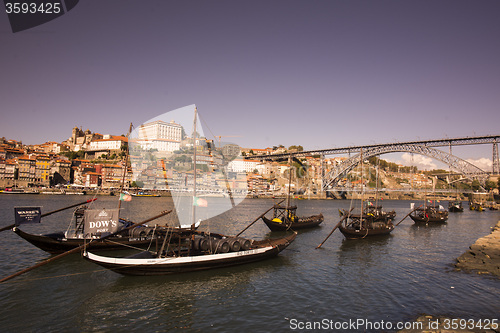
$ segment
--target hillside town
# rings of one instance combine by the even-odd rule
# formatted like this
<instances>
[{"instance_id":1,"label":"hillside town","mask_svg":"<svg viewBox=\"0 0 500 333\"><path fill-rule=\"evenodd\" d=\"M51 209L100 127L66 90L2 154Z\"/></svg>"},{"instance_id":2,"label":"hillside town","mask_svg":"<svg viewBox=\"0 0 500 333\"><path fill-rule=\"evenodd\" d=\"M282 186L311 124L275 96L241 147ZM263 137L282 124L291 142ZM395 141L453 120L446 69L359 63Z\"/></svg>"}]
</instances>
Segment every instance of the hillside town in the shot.
<instances>
[{"instance_id":1,"label":"hillside town","mask_svg":"<svg viewBox=\"0 0 500 333\"><path fill-rule=\"evenodd\" d=\"M193 140L185 134L180 124L158 120L141 126L135 139L129 139L123 135L100 134L74 127L69 138L61 143L52 142L25 146L21 141L0 138L0 190L22 189L34 191L56 189L115 191L122 186L129 190L141 188L158 191L188 191L193 171L192 160L189 155L193 150ZM222 189L228 181L234 191L256 195L281 195L289 191L301 195L319 195L322 191L322 177L347 157L323 158L317 155L301 158L300 164L294 162L292 175L287 161L273 162L263 162L251 156L278 154L303 150L302 146L291 146L287 148L282 145L265 148L241 148L235 145L225 145L221 155L213 152L222 149L212 140L201 137L196 141L199 190ZM402 166L372 157L361 175L359 170L352 170L341 182L341 187L354 189L384 187L395 189L423 189L437 186L428 172L419 171L416 167ZM227 175L217 174L213 165L223 165L222 155L228 155L228 150L234 150L229 153L237 157L227 164ZM447 185L439 180L437 188Z\"/></svg>"}]
</instances>

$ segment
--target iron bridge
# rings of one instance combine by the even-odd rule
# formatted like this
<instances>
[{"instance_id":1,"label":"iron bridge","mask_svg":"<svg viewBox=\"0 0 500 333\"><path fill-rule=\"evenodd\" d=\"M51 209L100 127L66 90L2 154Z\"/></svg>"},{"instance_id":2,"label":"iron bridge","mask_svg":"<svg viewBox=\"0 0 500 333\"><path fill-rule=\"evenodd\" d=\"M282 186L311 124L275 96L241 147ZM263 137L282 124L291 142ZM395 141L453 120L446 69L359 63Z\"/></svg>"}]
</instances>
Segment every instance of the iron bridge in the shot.
<instances>
[{"instance_id":1,"label":"iron bridge","mask_svg":"<svg viewBox=\"0 0 500 333\"><path fill-rule=\"evenodd\" d=\"M337 154L349 154L350 157L345 160L323 175L323 190L327 190L337 186L338 182L350 171L360 163L361 158L366 159L371 157L389 153L402 152L408 152L422 155L439 160L448 165L457 172L461 174L465 177L472 180L477 179L483 185L488 178L489 174L485 171L470 163L456 156L452 155L452 146L476 145L481 144L493 144L493 174L500 174L498 150L498 141L500 141L500 135L485 136L457 138L450 138L434 140L400 142L381 144L367 145L294 152L278 154L250 156L244 158L249 159L258 159L264 161L271 161L282 160L292 157L321 156ZM449 153L433 148L434 147L449 147Z\"/></svg>"}]
</instances>

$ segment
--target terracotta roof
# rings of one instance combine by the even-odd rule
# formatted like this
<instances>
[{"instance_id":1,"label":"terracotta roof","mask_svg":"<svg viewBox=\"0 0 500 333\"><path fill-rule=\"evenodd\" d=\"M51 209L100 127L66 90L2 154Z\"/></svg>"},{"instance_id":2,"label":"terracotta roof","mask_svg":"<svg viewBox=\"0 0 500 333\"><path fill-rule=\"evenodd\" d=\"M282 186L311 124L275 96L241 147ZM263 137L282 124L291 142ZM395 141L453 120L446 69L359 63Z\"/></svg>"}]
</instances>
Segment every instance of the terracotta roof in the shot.
<instances>
[{"instance_id":1,"label":"terracotta roof","mask_svg":"<svg viewBox=\"0 0 500 333\"><path fill-rule=\"evenodd\" d=\"M45 155L38 155L37 154L36 159L49 159L49 156Z\"/></svg>"},{"instance_id":2,"label":"terracotta roof","mask_svg":"<svg viewBox=\"0 0 500 333\"><path fill-rule=\"evenodd\" d=\"M117 164L113 165L104 165L101 167L106 168L123 168L119 165L115 165Z\"/></svg>"},{"instance_id":3,"label":"terracotta roof","mask_svg":"<svg viewBox=\"0 0 500 333\"><path fill-rule=\"evenodd\" d=\"M126 137L122 136L112 136L108 139L101 139L93 140L92 142L110 141L121 141L128 142L128 139Z\"/></svg>"},{"instance_id":4,"label":"terracotta roof","mask_svg":"<svg viewBox=\"0 0 500 333\"><path fill-rule=\"evenodd\" d=\"M25 155L18 157L18 160L35 160L29 156Z\"/></svg>"}]
</instances>

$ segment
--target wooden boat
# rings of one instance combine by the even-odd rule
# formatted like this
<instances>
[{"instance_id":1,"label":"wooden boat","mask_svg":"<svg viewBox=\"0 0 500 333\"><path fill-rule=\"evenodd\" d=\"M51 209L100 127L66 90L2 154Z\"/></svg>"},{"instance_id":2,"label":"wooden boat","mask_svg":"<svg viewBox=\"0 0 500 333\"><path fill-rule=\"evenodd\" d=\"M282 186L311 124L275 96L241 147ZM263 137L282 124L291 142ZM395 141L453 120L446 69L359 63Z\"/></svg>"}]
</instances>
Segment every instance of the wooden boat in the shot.
<instances>
[{"instance_id":1,"label":"wooden boat","mask_svg":"<svg viewBox=\"0 0 500 333\"><path fill-rule=\"evenodd\" d=\"M281 231L290 229L295 230L317 227L323 222L324 218L322 214L305 217L300 217L296 215L297 206L290 206L290 193L292 178L292 170L290 167L289 171L289 179L288 190L286 200L286 204L284 207L278 204L273 206L273 218L271 219L262 216L264 223L269 227L271 231ZM293 158L295 162L302 166L302 162L296 158ZM292 164L292 157L289 156L288 161L289 167Z\"/></svg>"},{"instance_id":2,"label":"wooden boat","mask_svg":"<svg viewBox=\"0 0 500 333\"><path fill-rule=\"evenodd\" d=\"M428 206L420 207L415 210L410 214L410 218L416 223L446 223L448 216L448 212L441 207L437 205Z\"/></svg>"},{"instance_id":3,"label":"wooden boat","mask_svg":"<svg viewBox=\"0 0 500 333\"><path fill-rule=\"evenodd\" d=\"M479 211L483 211L484 209L483 204L479 202L471 201L469 201L469 208L470 210Z\"/></svg>"},{"instance_id":4,"label":"wooden boat","mask_svg":"<svg viewBox=\"0 0 500 333\"><path fill-rule=\"evenodd\" d=\"M94 235L90 238L84 238L84 212L87 207L80 207L74 211L70 227L66 232L58 232L40 235L32 234L24 232L19 227L14 227L13 230L19 236L42 250L52 254L59 254L80 246L92 239L94 240L91 245L93 249L123 249L123 245L142 247L150 245L156 238L153 227L141 226L126 231L122 234L118 234L105 240L97 240L102 235ZM124 229L131 225L132 222L119 219L119 230Z\"/></svg>"},{"instance_id":5,"label":"wooden boat","mask_svg":"<svg viewBox=\"0 0 500 333\"><path fill-rule=\"evenodd\" d=\"M384 217L377 217L376 219L374 215L362 214L363 215L358 214L356 215L351 215L346 219L344 224L339 226L339 229L342 233L347 239L355 239L364 238L370 236L387 235L395 229L389 214Z\"/></svg>"},{"instance_id":6,"label":"wooden boat","mask_svg":"<svg viewBox=\"0 0 500 333\"><path fill-rule=\"evenodd\" d=\"M83 245L85 240L84 238L69 238L65 237L64 233L54 233L41 235L31 234L27 233L16 227L12 230L19 236L42 250L52 254L57 254L65 252ZM133 228L129 234L119 235L112 237L102 241L98 240L93 242L91 246L94 249L104 249L108 250L119 249L123 249L123 245L141 247L148 246L153 240L150 234L142 237L134 236Z\"/></svg>"},{"instance_id":7,"label":"wooden boat","mask_svg":"<svg viewBox=\"0 0 500 333\"><path fill-rule=\"evenodd\" d=\"M96 255L87 251L83 253L84 258L94 263L118 273L126 275L162 275L195 271L238 265L262 260L276 256L290 244L296 237L297 232L281 238L252 241L234 237L228 237L218 234L185 231L179 236L180 242L168 243L175 248L164 250L164 246L157 252L145 251L135 255L123 258L115 258Z\"/></svg>"},{"instance_id":8,"label":"wooden boat","mask_svg":"<svg viewBox=\"0 0 500 333\"><path fill-rule=\"evenodd\" d=\"M285 207L278 205L273 206L274 211L272 220L264 216L262 218L265 223L270 229L272 231L281 231L290 229L294 230L317 227L323 222L324 218L322 214L305 217L298 217L296 214L297 206L293 206Z\"/></svg>"},{"instance_id":9,"label":"wooden boat","mask_svg":"<svg viewBox=\"0 0 500 333\"><path fill-rule=\"evenodd\" d=\"M454 200L456 201L450 201L448 204L448 210L451 212L463 212L464 210L463 205L462 207L462 202L458 200Z\"/></svg>"},{"instance_id":10,"label":"wooden boat","mask_svg":"<svg viewBox=\"0 0 500 333\"><path fill-rule=\"evenodd\" d=\"M344 223L339 225L339 229L344 236L348 239L359 239L367 237L376 236L387 235L394 230L394 226L392 222L396 215L395 211L388 212L384 212L381 205L374 205L370 202L364 207L363 192L361 198L360 214L352 214L349 212L339 210L339 213L344 216L348 216L344 219ZM360 155L361 179L363 179L363 151L361 150ZM377 193L378 191L378 171L377 173Z\"/></svg>"}]
</instances>

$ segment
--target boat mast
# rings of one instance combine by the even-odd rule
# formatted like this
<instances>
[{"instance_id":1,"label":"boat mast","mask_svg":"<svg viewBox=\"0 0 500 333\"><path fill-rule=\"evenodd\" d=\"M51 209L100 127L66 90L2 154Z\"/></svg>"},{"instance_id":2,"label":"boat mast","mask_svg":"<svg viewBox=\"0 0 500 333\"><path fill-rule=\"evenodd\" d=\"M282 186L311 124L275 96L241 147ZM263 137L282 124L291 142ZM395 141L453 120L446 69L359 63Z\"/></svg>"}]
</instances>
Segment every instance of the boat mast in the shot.
<instances>
[{"instance_id":1,"label":"boat mast","mask_svg":"<svg viewBox=\"0 0 500 333\"><path fill-rule=\"evenodd\" d=\"M362 148L361 148L360 152L360 156L361 174L361 203L360 222L360 229L362 228L363 220L363 207L364 195L363 176L363 155Z\"/></svg>"},{"instance_id":2,"label":"boat mast","mask_svg":"<svg viewBox=\"0 0 500 333\"><path fill-rule=\"evenodd\" d=\"M375 211L377 211L378 204L379 186L379 166L380 158L377 158L376 175L376 194L375 207Z\"/></svg>"},{"instance_id":3,"label":"boat mast","mask_svg":"<svg viewBox=\"0 0 500 333\"><path fill-rule=\"evenodd\" d=\"M120 195L122 194L124 186L126 176L128 165L129 155L128 151L128 147L127 146L127 151L125 157L124 170L122 176L122 181L120 187ZM130 123L129 130L126 137L127 137L127 144L129 147L129 140L133 125L134 124ZM123 200L118 200L118 210L120 210L121 206L121 201Z\"/></svg>"},{"instance_id":4,"label":"boat mast","mask_svg":"<svg viewBox=\"0 0 500 333\"><path fill-rule=\"evenodd\" d=\"M289 214L290 200L291 182L292 176L292 169L291 160L292 162L291 154L288 159L289 169L289 180L287 198L286 204L285 215L284 219L288 218ZM290 222L291 224L291 221Z\"/></svg>"},{"instance_id":5,"label":"boat mast","mask_svg":"<svg viewBox=\"0 0 500 333\"><path fill-rule=\"evenodd\" d=\"M197 160L196 147L196 140L197 140L196 136L197 114L197 109L195 105L194 115L193 130L193 146L194 150L193 157L193 163L194 167L193 176L193 196L192 201L193 199L192 206L192 222L191 227L193 230L195 223L195 217L196 208L195 204L196 196L196 181L197 175L196 164Z\"/></svg>"}]
</instances>

